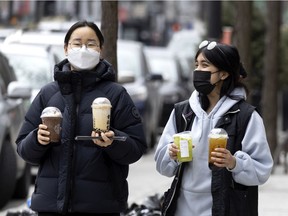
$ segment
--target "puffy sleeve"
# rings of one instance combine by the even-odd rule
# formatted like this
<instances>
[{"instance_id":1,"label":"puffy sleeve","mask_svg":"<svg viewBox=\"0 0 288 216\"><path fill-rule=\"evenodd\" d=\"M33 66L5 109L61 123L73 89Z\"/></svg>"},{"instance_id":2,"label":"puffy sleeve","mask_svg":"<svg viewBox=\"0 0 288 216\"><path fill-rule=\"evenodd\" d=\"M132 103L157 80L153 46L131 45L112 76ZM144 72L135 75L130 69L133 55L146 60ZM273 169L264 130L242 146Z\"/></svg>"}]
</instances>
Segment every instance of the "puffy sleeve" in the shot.
<instances>
[{"instance_id":1,"label":"puffy sleeve","mask_svg":"<svg viewBox=\"0 0 288 216\"><path fill-rule=\"evenodd\" d=\"M41 98L42 94L42 90L41 89L39 93L36 97L30 106L28 111L25 116L23 123L17 138L16 141L18 154L26 161L29 163L34 164L40 164L41 161L43 157L51 145L42 145L38 142L37 137L38 126L41 122L41 118L40 118L42 110L43 110L43 103Z\"/></svg>"},{"instance_id":2,"label":"puffy sleeve","mask_svg":"<svg viewBox=\"0 0 288 216\"><path fill-rule=\"evenodd\" d=\"M172 141L173 143L173 136L176 132L176 126L174 114L174 110L173 109L170 116L161 136L158 143L157 148L155 152L154 158L156 162L156 168L159 173L165 176L170 177L174 176L178 165L178 163L170 158L168 151L169 151L169 146Z\"/></svg>"},{"instance_id":3,"label":"puffy sleeve","mask_svg":"<svg viewBox=\"0 0 288 216\"><path fill-rule=\"evenodd\" d=\"M248 124L244 137L242 141L242 151L237 151L234 156L236 157L236 164L235 169L231 170L234 180L239 183L247 186L258 185L264 184L268 179L271 173L273 166L273 161L269 145L267 141L265 129L261 116L255 111L254 111Z\"/></svg>"},{"instance_id":4,"label":"puffy sleeve","mask_svg":"<svg viewBox=\"0 0 288 216\"><path fill-rule=\"evenodd\" d=\"M112 106L114 110L111 117L112 123L112 129L116 136L124 136L128 138L125 142L117 141L113 141L113 145L108 146L103 150L109 155L111 159L120 164L126 165L131 164L139 160L146 150L147 146L142 120L141 122L141 117L131 98L127 92L123 87L119 87L119 94L117 94L117 100L113 99L112 101L117 101Z\"/></svg>"}]
</instances>

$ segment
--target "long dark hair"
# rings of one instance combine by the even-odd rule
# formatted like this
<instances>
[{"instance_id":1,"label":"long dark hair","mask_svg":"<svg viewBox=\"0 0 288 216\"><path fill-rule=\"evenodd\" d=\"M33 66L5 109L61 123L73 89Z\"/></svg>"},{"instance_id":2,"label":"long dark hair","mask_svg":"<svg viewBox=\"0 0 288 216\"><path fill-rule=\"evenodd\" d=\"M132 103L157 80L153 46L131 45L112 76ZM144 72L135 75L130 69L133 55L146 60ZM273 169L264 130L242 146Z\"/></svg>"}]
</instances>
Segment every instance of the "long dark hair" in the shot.
<instances>
[{"instance_id":1,"label":"long dark hair","mask_svg":"<svg viewBox=\"0 0 288 216\"><path fill-rule=\"evenodd\" d=\"M196 60L201 52L207 60L216 67L220 70L226 71L229 75L224 81L220 93L220 97L225 96L232 98L231 92L237 87L243 87L248 95L249 92L247 87L241 80L247 76L246 70L244 68L240 60L240 56L238 51L235 46L218 43L212 49L208 49L209 43L207 45L199 49L196 54L195 59ZM203 108L207 108L210 104L206 95L200 95L201 104Z\"/></svg>"},{"instance_id":2,"label":"long dark hair","mask_svg":"<svg viewBox=\"0 0 288 216\"><path fill-rule=\"evenodd\" d=\"M84 21L79 21L72 25L68 31L67 32L64 39L64 44L67 46L70 39L71 35L74 31L76 29L80 27L84 27L87 26L94 30L94 31L99 39L100 45L100 47L101 49L104 43L104 39L103 35L98 27L95 23L86 21L87 20L82 20Z\"/></svg>"}]
</instances>

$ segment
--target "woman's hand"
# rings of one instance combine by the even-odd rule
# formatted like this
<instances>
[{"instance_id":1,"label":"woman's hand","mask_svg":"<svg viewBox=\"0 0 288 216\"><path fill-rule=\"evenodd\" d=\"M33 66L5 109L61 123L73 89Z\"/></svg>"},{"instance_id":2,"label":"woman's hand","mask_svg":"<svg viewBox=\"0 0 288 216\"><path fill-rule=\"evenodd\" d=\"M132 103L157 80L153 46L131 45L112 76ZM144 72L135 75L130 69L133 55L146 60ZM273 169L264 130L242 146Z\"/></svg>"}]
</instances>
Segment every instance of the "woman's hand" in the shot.
<instances>
[{"instance_id":1,"label":"woman's hand","mask_svg":"<svg viewBox=\"0 0 288 216\"><path fill-rule=\"evenodd\" d=\"M230 151L224 148L216 148L214 152L211 152L211 159L214 163L213 164L218 167L225 167L231 170L232 169L236 166L236 159L230 152Z\"/></svg>"},{"instance_id":2,"label":"woman's hand","mask_svg":"<svg viewBox=\"0 0 288 216\"><path fill-rule=\"evenodd\" d=\"M102 139L93 139L93 142L97 145L102 147L106 147L112 144L113 140L109 138L112 138L114 136L114 132L110 130L110 131L103 133L102 131L101 134L97 133L94 131L92 131L91 136L100 136L100 134Z\"/></svg>"},{"instance_id":3,"label":"woman's hand","mask_svg":"<svg viewBox=\"0 0 288 216\"><path fill-rule=\"evenodd\" d=\"M169 155L171 159L176 160L177 160L177 153L180 151L178 147L173 142L169 147Z\"/></svg>"},{"instance_id":4,"label":"woman's hand","mask_svg":"<svg viewBox=\"0 0 288 216\"><path fill-rule=\"evenodd\" d=\"M43 124L39 124L38 128L37 137L38 142L42 145L47 145L50 143L50 139L49 137L50 133L47 129L49 128L47 126Z\"/></svg>"}]
</instances>

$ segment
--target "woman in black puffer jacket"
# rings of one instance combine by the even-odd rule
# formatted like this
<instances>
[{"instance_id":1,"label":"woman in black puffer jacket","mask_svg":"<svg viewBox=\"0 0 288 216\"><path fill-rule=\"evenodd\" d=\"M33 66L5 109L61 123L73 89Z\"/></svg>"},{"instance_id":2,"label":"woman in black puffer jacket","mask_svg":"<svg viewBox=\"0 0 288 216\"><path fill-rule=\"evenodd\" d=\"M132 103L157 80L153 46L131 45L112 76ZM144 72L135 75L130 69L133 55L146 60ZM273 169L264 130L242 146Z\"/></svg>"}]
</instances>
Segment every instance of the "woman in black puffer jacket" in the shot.
<instances>
[{"instance_id":1,"label":"woman in black puffer jacket","mask_svg":"<svg viewBox=\"0 0 288 216\"><path fill-rule=\"evenodd\" d=\"M95 24L87 21L81 21L74 24L68 31L65 37L64 50L67 58L55 66L54 76L55 81L43 87L31 105L26 115L22 128L16 141L18 154L29 163L40 165L35 184L35 188L32 198L31 208L40 215L105 215L118 216L127 207L128 187L126 179L128 174L128 165L140 159L146 149L146 145L142 122L139 114L129 95L123 87L115 82L115 74L110 64L99 57L104 41L103 35ZM96 97L107 97L112 104L110 130L104 133L98 134L93 131L91 104ZM61 141L56 143L50 142L47 126L42 123L40 116L45 107L56 107L61 111L63 118L61 128ZM102 140L75 141L75 137L81 135L101 136ZM126 142L108 139L113 136L127 136Z\"/></svg>"}]
</instances>

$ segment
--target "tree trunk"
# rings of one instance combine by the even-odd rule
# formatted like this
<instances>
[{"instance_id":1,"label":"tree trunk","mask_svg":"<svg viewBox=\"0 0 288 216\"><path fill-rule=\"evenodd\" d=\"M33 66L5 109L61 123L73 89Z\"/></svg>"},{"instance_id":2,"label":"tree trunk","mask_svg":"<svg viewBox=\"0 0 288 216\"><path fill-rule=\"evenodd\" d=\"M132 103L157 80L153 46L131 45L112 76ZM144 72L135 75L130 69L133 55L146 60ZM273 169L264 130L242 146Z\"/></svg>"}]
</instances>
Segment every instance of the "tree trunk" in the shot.
<instances>
[{"instance_id":1,"label":"tree trunk","mask_svg":"<svg viewBox=\"0 0 288 216\"><path fill-rule=\"evenodd\" d=\"M222 33L221 25L222 27L221 18L221 1L207 1L207 3L206 4L208 13L207 14L207 35L209 40L214 40L219 41L221 37L221 31Z\"/></svg>"},{"instance_id":2,"label":"tree trunk","mask_svg":"<svg viewBox=\"0 0 288 216\"><path fill-rule=\"evenodd\" d=\"M101 57L104 58L113 65L113 67L117 74L117 47L118 25L118 1L108 1L102 0L101 5L102 9L101 26L101 30L104 36L105 41L104 43L104 47L101 54Z\"/></svg>"},{"instance_id":3,"label":"tree trunk","mask_svg":"<svg viewBox=\"0 0 288 216\"><path fill-rule=\"evenodd\" d=\"M251 61L252 59L251 44L251 33L252 25L251 27L252 13L252 1L235 1L236 13L235 22L234 37L235 41L233 41L237 47L240 55L242 63L248 74L248 79L247 77L244 81L248 88L249 89L251 90L251 83L249 77L249 73L252 69ZM247 101L251 101L249 97Z\"/></svg>"},{"instance_id":4,"label":"tree trunk","mask_svg":"<svg viewBox=\"0 0 288 216\"><path fill-rule=\"evenodd\" d=\"M279 52L280 30L281 6L281 1L267 1L267 16L266 23L267 31L265 41L264 71L264 79L262 93L262 113L267 134L268 141L271 149L272 153L274 152L277 144L277 120L278 102L277 98L278 88L278 79L280 60Z\"/></svg>"}]
</instances>

